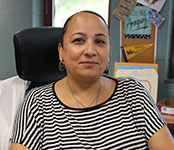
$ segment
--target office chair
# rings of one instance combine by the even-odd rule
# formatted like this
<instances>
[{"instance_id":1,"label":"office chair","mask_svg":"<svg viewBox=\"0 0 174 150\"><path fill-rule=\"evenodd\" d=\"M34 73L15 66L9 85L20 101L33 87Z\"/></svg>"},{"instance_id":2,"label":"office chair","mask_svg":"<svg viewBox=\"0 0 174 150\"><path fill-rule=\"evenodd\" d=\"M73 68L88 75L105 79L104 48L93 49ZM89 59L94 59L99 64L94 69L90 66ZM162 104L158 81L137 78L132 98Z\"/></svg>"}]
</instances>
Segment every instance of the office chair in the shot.
<instances>
[{"instance_id":1,"label":"office chair","mask_svg":"<svg viewBox=\"0 0 174 150\"><path fill-rule=\"evenodd\" d=\"M13 39L15 55L17 73L20 78L26 80L31 81L30 89L31 88L43 85L59 79L60 79L66 75L66 71L63 72L59 71L58 66L59 62L58 49L58 44L60 40L62 31L62 28L54 27L37 27L33 28L25 29L14 34L14 38Z\"/></svg>"}]
</instances>

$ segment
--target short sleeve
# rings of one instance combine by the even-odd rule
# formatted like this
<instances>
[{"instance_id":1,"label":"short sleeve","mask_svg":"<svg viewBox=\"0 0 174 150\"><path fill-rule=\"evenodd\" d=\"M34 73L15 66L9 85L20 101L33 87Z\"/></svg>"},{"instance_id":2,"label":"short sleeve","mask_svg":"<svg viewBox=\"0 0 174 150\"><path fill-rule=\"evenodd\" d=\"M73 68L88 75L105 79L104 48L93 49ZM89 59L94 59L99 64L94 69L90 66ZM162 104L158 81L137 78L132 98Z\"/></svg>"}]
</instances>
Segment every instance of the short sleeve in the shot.
<instances>
[{"instance_id":1,"label":"short sleeve","mask_svg":"<svg viewBox=\"0 0 174 150\"><path fill-rule=\"evenodd\" d=\"M165 125L166 125L166 123L159 111L152 97L148 91L146 90L142 84L138 82L138 86L141 86L142 92L143 90L143 94L142 96L144 100L144 104L143 106L144 112L145 130L144 128L145 132L145 135L148 141L153 134L154 134Z\"/></svg>"},{"instance_id":2,"label":"short sleeve","mask_svg":"<svg viewBox=\"0 0 174 150\"><path fill-rule=\"evenodd\" d=\"M12 140L12 143L18 143L23 145L27 147L32 150L39 149L39 145L41 138L40 126L37 119L38 112L38 108L36 103L34 103L35 99L36 99L32 91L26 97L23 104L21 106L16 117L16 119L14 125Z\"/></svg>"}]
</instances>

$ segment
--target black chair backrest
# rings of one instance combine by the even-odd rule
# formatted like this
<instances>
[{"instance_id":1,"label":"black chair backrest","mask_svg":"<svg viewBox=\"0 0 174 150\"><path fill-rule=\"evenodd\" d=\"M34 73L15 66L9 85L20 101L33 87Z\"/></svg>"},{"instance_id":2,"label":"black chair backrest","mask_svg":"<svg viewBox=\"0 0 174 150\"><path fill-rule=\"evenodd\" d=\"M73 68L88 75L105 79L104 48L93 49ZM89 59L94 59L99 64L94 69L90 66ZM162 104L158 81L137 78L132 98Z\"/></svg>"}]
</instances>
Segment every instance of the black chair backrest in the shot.
<instances>
[{"instance_id":1,"label":"black chair backrest","mask_svg":"<svg viewBox=\"0 0 174 150\"><path fill-rule=\"evenodd\" d=\"M39 85L42 84L51 82L59 79L65 76L66 75L66 71L63 72L59 71L58 66L59 62L58 49L58 44L60 40L62 31L62 28L54 27L34 27L36 28L31 28L20 31L15 34L13 40L15 53L16 67L17 73L20 78L30 81Z\"/></svg>"}]
</instances>

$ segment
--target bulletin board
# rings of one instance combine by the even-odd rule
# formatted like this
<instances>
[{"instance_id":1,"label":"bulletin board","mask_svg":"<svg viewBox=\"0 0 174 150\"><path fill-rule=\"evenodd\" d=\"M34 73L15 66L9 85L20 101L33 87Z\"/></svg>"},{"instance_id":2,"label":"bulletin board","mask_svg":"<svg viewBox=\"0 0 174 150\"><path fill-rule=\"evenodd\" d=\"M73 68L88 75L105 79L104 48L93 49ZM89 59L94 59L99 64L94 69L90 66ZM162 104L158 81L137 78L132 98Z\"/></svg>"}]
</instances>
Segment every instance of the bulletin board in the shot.
<instances>
[{"instance_id":1,"label":"bulletin board","mask_svg":"<svg viewBox=\"0 0 174 150\"><path fill-rule=\"evenodd\" d=\"M146 18L148 12L152 10L151 9L141 5L137 5L134 10L129 17L126 22L120 21L121 23L121 47L125 47L140 46L146 46L145 50L138 54L128 60L125 60L124 54L123 54L121 50L121 62L127 62L125 61L131 62L144 63L153 63L155 62L156 36L156 26L148 21Z\"/></svg>"}]
</instances>

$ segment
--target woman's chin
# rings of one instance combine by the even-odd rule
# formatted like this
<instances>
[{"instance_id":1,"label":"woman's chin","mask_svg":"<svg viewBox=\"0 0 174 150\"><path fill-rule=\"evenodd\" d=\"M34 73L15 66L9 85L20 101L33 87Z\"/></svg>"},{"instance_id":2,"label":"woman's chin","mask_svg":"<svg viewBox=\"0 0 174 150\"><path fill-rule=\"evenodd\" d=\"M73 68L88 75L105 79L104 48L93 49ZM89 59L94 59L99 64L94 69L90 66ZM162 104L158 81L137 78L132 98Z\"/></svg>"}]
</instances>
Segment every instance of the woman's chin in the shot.
<instances>
[{"instance_id":1,"label":"woman's chin","mask_svg":"<svg viewBox=\"0 0 174 150\"><path fill-rule=\"evenodd\" d=\"M99 78L102 74L102 72L91 71L87 72L89 71L84 72L86 71L82 72L80 75L81 77L79 78L85 78L87 80L91 80L89 81Z\"/></svg>"}]
</instances>

